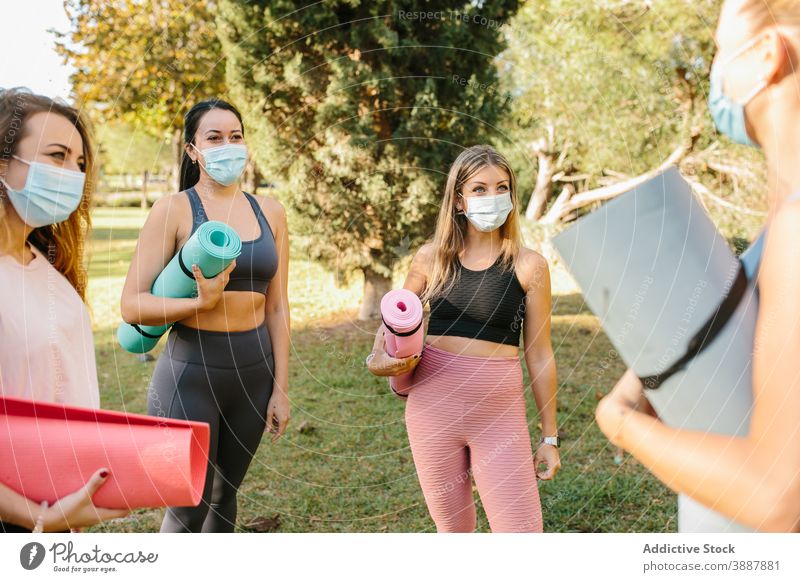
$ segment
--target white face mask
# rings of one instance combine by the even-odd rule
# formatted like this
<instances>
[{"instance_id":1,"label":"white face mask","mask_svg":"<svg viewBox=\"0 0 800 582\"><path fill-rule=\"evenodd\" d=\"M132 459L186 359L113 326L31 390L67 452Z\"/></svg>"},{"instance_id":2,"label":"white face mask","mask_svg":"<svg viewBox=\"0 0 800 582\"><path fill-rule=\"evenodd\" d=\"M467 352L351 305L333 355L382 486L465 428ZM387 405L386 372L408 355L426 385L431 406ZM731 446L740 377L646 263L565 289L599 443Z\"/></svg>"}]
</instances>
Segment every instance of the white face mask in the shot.
<instances>
[{"instance_id":1,"label":"white face mask","mask_svg":"<svg viewBox=\"0 0 800 582\"><path fill-rule=\"evenodd\" d=\"M483 232L490 232L498 228L505 223L508 215L513 207L511 199L511 191L491 196L475 196L469 197L469 201L459 193L467 207L463 213L468 218L475 228Z\"/></svg>"}]
</instances>

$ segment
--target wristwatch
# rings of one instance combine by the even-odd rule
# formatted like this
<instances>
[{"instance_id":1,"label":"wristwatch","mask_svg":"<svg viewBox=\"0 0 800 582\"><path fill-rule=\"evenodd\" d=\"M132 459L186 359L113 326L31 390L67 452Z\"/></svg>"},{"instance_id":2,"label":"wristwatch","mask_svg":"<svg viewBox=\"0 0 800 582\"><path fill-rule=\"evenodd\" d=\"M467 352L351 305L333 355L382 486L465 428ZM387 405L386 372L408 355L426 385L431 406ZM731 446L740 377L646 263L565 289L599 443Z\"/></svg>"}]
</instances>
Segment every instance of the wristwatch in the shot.
<instances>
[{"instance_id":1,"label":"wristwatch","mask_svg":"<svg viewBox=\"0 0 800 582\"><path fill-rule=\"evenodd\" d=\"M540 444L547 444L552 445L558 448L560 445L560 437L556 436L544 436L540 438Z\"/></svg>"}]
</instances>

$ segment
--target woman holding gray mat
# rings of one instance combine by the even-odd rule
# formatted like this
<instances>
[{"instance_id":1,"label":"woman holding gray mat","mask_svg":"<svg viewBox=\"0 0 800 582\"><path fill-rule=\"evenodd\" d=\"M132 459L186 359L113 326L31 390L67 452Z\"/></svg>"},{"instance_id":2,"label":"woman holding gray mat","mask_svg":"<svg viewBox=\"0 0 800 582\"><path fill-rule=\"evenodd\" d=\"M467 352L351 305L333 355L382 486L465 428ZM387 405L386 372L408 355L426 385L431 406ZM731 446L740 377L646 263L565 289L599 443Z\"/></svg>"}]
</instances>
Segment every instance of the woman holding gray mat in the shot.
<instances>
[{"instance_id":1,"label":"woman holding gray mat","mask_svg":"<svg viewBox=\"0 0 800 582\"><path fill-rule=\"evenodd\" d=\"M800 170L796 160L800 145L800 0L729 0L724 3L716 33L717 51L711 71L710 110L719 131L740 144L763 147L769 169L768 214L762 256L758 272L759 306L753 349L753 404L748 435L732 436L671 428L655 417L644 396L642 381L630 369L600 403L595 414L600 427L613 443L626 449L672 489L750 527L767 531L800 531L800 368L797 362L800 340Z\"/></svg>"},{"instance_id":2,"label":"woman holding gray mat","mask_svg":"<svg viewBox=\"0 0 800 582\"><path fill-rule=\"evenodd\" d=\"M237 493L266 427L274 442L284 433L290 416L287 390L290 325L287 295L288 236L285 210L279 201L242 192L239 182L248 158L241 115L232 105L217 99L200 102L185 115L185 150L181 166L181 192L156 201L141 232L124 287L121 304L123 318L127 323L158 326L175 322L168 335L167 344L156 365L148 394L148 413L152 415L208 422L211 428L207 478L201 503L195 507L169 507L161 527L161 532L233 532L237 513ZM242 239L240 256L215 278L205 278L197 265L185 266L196 278L198 294L191 298L163 298L150 293L154 280L202 223L214 219L230 225Z\"/></svg>"},{"instance_id":3,"label":"woman holding gray mat","mask_svg":"<svg viewBox=\"0 0 800 582\"><path fill-rule=\"evenodd\" d=\"M472 494L471 475L475 480L492 532L542 532L543 526L537 479L551 480L560 467L556 413L556 371L550 336L550 289L548 265L542 255L521 246L514 174L505 158L489 146L473 146L463 151L451 166L433 240L417 251L403 287L430 301L430 318L422 354L401 359L391 358L384 349L385 323L378 330L367 367L378 376L394 376L414 371L407 393L405 416L411 449L426 504L439 532L473 532L476 525L476 510ZM519 350L521 331L536 404L540 412L543 435L533 455L529 435Z\"/></svg>"}]
</instances>

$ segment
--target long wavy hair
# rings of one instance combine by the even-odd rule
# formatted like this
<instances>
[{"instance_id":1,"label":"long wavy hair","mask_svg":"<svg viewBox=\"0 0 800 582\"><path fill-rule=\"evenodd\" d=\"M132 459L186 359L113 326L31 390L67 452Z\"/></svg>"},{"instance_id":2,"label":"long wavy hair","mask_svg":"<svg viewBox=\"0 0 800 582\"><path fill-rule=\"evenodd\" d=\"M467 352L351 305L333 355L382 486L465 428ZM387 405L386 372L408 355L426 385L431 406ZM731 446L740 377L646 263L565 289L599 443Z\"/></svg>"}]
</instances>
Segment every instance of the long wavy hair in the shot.
<instances>
[{"instance_id":1,"label":"long wavy hair","mask_svg":"<svg viewBox=\"0 0 800 582\"><path fill-rule=\"evenodd\" d=\"M67 220L54 225L48 225L36 228L29 234L28 241L39 249L57 271L63 274L78 293L82 300L86 302L87 277L84 262L85 242L91 229L90 211L95 184L95 163L92 133L88 121L77 109L48 97L35 94L23 88L0 89L0 167L5 168L17 151L19 141L25 134L26 121L34 114L42 112L56 113L66 118L75 126L82 138L86 177L82 199L78 207ZM12 240L5 217L9 200L5 187L0 182L0 253L6 252L17 242Z\"/></svg>"},{"instance_id":2,"label":"long wavy hair","mask_svg":"<svg viewBox=\"0 0 800 582\"><path fill-rule=\"evenodd\" d=\"M508 175L513 207L504 224L499 228L502 241L502 254L501 267L505 270L513 269L521 245L520 222L516 177L506 158L489 145L476 145L463 150L450 167L443 198L433 237L427 241L432 243L435 250L435 254L428 283L421 297L423 303L441 294L447 294L457 280L458 271L456 262L458 254L463 250L468 218L456 208L456 197L465 183L479 171L486 167L492 166L501 169Z\"/></svg>"}]
</instances>

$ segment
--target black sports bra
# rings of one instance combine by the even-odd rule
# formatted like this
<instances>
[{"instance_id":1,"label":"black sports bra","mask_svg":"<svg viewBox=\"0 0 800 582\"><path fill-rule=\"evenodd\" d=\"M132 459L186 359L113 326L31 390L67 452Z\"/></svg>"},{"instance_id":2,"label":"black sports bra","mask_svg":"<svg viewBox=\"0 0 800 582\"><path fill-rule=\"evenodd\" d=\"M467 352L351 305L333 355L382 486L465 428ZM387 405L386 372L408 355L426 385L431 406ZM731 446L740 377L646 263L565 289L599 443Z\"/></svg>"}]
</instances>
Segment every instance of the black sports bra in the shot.
<instances>
[{"instance_id":1,"label":"black sports bra","mask_svg":"<svg viewBox=\"0 0 800 582\"><path fill-rule=\"evenodd\" d=\"M258 219L260 230L259 238L249 241L242 241L242 252L236 260L236 267L231 271L225 291L251 291L266 294L269 283L277 271L278 261L277 251L273 232L255 197L243 191ZM209 221L196 189L192 187L186 191L191 205L193 218L192 233L204 222Z\"/></svg>"},{"instance_id":2,"label":"black sports bra","mask_svg":"<svg viewBox=\"0 0 800 582\"><path fill-rule=\"evenodd\" d=\"M456 258L458 269L456 282L446 296L438 296L430 301L430 314L427 334L459 336L486 340L509 345L519 346L522 325L524 321L526 292L517 278L514 269L504 270L500 264L502 253L488 269L473 271L463 266L460 260Z\"/></svg>"}]
</instances>

